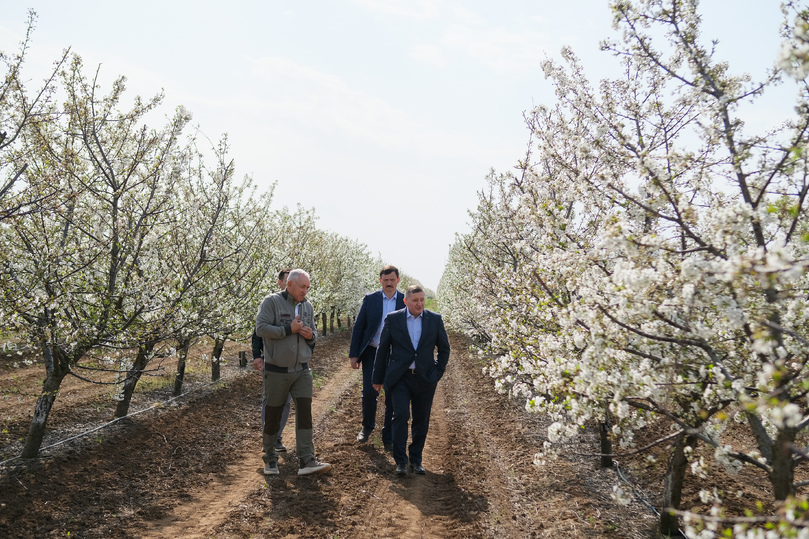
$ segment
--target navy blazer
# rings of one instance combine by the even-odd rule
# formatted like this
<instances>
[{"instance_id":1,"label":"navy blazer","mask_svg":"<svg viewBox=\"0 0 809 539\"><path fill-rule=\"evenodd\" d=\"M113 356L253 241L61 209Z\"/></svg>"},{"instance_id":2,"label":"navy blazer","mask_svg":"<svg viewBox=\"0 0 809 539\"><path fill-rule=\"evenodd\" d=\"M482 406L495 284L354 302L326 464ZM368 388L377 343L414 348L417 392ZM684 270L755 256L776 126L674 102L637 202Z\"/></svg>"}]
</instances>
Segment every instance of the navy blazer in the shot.
<instances>
[{"instance_id":1,"label":"navy blazer","mask_svg":"<svg viewBox=\"0 0 809 539\"><path fill-rule=\"evenodd\" d=\"M382 321L382 300L384 292L379 290L364 296L360 310L352 330L352 335L349 354L349 357L359 357L371 341L375 333ZM405 307L404 300L404 294L396 290L396 302L395 311Z\"/></svg>"},{"instance_id":2,"label":"navy blazer","mask_svg":"<svg viewBox=\"0 0 809 539\"><path fill-rule=\"evenodd\" d=\"M407 308L389 314L385 320L375 360L372 378L374 384L383 384L387 393L415 360L416 372L420 379L430 384L435 384L443 376L449 359L450 349L448 337L441 316L437 313L427 310L422 312L422 331L418 346L414 350L407 326Z\"/></svg>"}]
</instances>

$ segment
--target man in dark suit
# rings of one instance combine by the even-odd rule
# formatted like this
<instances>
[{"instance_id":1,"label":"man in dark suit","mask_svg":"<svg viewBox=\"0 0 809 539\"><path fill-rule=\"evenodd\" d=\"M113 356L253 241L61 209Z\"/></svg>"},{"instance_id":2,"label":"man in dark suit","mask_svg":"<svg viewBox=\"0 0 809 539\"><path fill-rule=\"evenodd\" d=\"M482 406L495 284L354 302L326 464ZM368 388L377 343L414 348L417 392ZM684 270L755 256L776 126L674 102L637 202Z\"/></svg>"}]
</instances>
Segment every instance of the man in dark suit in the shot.
<instances>
[{"instance_id":1,"label":"man in dark suit","mask_svg":"<svg viewBox=\"0 0 809 539\"><path fill-rule=\"evenodd\" d=\"M363 375L362 402L362 428L356 439L361 443L366 443L375 427L377 409L378 391L373 387L372 380L374 361L385 316L391 312L404 308L404 295L396 289L400 279L398 268L388 265L380 270L379 279L382 289L365 296L355 323L353 327L349 355L352 368L357 369L362 365ZM391 442L391 421L393 412L387 392L385 398L385 417L382 430L382 441L386 450L390 450Z\"/></svg>"},{"instance_id":2,"label":"man in dark suit","mask_svg":"<svg viewBox=\"0 0 809 539\"><path fill-rule=\"evenodd\" d=\"M425 294L421 286L410 286L405 293L406 308L390 314L385 319L375 360L373 375L373 387L378 391L383 387L391 399L393 408L392 433L393 456L396 463L395 473L400 476L407 475L408 454L406 450L410 412L412 407L412 437L409 449L409 462L411 470L420 476L426 473L422 463L422 455L428 429L431 408L438 380L444 375L451 349L441 315L425 309Z\"/></svg>"}]
</instances>

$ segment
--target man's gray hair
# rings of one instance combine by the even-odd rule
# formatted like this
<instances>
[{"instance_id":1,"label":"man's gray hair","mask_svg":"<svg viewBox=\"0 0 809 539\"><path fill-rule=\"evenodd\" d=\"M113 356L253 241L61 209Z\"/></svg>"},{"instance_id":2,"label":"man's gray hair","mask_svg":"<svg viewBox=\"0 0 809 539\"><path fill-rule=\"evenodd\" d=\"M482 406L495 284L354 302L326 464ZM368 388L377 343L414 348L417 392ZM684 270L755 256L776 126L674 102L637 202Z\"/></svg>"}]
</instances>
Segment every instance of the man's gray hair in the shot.
<instances>
[{"instance_id":1,"label":"man's gray hair","mask_svg":"<svg viewBox=\"0 0 809 539\"><path fill-rule=\"evenodd\" d=\"M310 278L309 274L305 270L301 269L294 269L289 272L288 278L287 276L287 281L298 281L301 276L305 276L308 280Z\"/></svg>"},{"instance_id":2,"label":"man's gray hair","mask_svg":"<svg viewBox=\"0 0 809 539\"><path fill-rule=\"evenodd\" d=\"M407 289L405 293L405 298L409 298L412 294L419 293L424 293L424 291L422 287L418 285L412 285L407 288Z\"/></svg>"}]
</instances>

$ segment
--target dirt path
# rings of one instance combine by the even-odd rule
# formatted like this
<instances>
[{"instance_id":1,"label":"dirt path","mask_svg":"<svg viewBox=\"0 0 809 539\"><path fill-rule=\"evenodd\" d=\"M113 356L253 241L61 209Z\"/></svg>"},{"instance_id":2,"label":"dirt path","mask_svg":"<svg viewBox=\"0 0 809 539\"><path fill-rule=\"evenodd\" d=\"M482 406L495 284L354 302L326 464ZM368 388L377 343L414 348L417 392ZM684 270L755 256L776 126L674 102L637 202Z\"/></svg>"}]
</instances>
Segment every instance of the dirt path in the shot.
<instances>
[{"instance_id":1,"label":"dirt path","mask_svg":"<svg viewBox=\"0 0 809 539\"><path fill-rule=\"evenodd\" d=\"M592 462L585 466L573 461L561 461L550 469L539 469L531 463L547 427L538 416L525 413L493 391L493 382L481 373L481 365L468 352L469 343L463 338L452 337L453 354L446 374L438 386L424 456L425 476L395 477L393 458L383 450L378 430L366 445L358 445L354 438L360 427L360 388L359 375L343 389L315 397L332 406L316 427L317 452L335 467L330 475L301 478L294 476L294 466L251 493L211 535L218 537L312 537L390 538L547 537L649 537L656 520L640 506L619 507L608 497L615 477L609 471L598 472ZM381 424L383 414L380 406L377 424ZM335 382L344 380L341 374L334 376Z\"/></svg>"},{"instance_id":2,"label":"dirt path","mask_svg":"<svg viewBox=\"0 0 809 539\"><path fill-rule=\"evenodd\" d=\"M596 470L594 459L564 460L540 469L532 464L534 452L542 443L547 427L540 416L528 414L493 390L493 381L482 374L480 361L468 352L468 341L453 335L450 365L436 392L424 459L427 475L396 477L392 457L383 450L378 430L367 444L359 445L355 438L360 426L360 373L349 368L347 357L349 334L344 331L319 342L313 361L316 386L313 410L317 456L334 466L329 474L298 477L292 417L283 437L290 450L279 463L280 476L265 478L262 472L260 433L260 377L235 368L223 387L155 414L145 414L50 456L5 470L0 479L0 537L63 537L146 538L150 539L276 537L303 538L425 538L514 537L569 538L588 537L643 538L653 536L655 518L642 506L619 507L608 497L615 479L613 472ZM590 452L594 441L584 437L582 442Z\"/></svg>"},{"instance_id":3,"label":"dirt path","mask_svg":"<svg viewBox=\"0 0 809 539\"><path fill-rule=\"evenodd\" d=\"M240 460L229 467L227 475L218 477L200 491L195 492L192 499L175 508L171 513L160 519L149 523L141 531L140 536L144 539L175 539L179 537L187 539L202 539L210 537L210 531L221 525L228 516L228 512L241 504L247 494L253 491L258 483L264 479L263 470L264 464L261 457L261 442L259 437L254 445L259 451L249 452ZM313 400L312 411L314 425L321 425L328 411L343 394L353 389L359 381L359 372L351 369L346 362L344 367L338 367L329 379L328 384L317 392L317 398ZM291 448L295 447L294 411L290 417L288 426L284 434L284 443ZM282 460L292 460L288 457Z\"/></svg>"}]
</instances>

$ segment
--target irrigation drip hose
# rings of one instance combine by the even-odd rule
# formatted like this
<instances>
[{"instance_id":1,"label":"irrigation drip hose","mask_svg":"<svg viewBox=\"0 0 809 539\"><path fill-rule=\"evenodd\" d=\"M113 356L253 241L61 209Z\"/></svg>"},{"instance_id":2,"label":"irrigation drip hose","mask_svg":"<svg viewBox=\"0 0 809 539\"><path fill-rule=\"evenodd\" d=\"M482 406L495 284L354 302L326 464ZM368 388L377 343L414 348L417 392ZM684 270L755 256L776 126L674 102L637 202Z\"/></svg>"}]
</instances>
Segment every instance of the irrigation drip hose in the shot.
<instances>
[{"instance_id":1,"label":"irrigation drip hose","mask_svg":"<svg viewBox=\"0 0 809 539\"><path fill-rule=\"evenodd\" d=\"M630 487L636 499L646 506L659 518L661 515L657 508L653 505L641 494L640 490L625 477L618 461L613 459L613 463L618 476L618 477ZM683 537L688 537L682 529L678 528L679 534Z\"/></svg>"},{"instance_id":2,"label":"irrigation drip hose","mask_svg":"<svg viewBox=\"0 0 809 539\"><path fill-rule=\"evenodd\" d=\"M217 384L235 376L239 375L239 373L222 376L219 380L209 382L194 388L186 392L162 402L156 403L138 411L130 413L125 416L115 419L92 429L44 447L40 448L39 453L53 448L76 439L83 437L105 428L117 422L166 405L173 401L181 398L212 385ZM0 462L0 467L4 467L11 462L19 459L22 457L15 457Z\"/></svg>"}]
</instances>

